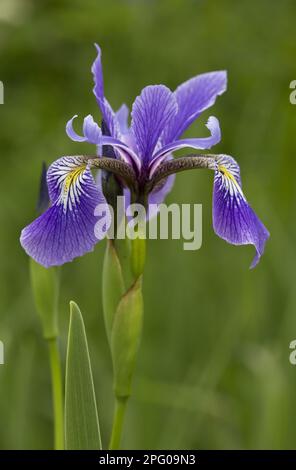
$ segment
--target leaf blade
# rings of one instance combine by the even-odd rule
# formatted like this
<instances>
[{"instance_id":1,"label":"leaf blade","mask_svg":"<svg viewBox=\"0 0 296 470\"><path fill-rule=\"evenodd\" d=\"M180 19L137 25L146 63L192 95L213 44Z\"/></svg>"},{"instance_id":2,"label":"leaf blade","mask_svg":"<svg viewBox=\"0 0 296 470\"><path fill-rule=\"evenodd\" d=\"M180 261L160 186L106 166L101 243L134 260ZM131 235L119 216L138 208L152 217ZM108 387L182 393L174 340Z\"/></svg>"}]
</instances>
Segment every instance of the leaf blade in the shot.
<instances>
[{"instance_id":1,"label":"leaf blade","mask_svg":"<svg viewBox=\"0 0 296 470\"><path fill-rule=\"evenodd\" d=\"M67 351L66 372L65 411L65 446L66 450L99 450L102 448L97 408L89 352L83 319L79 308L76 303L70 301L70 319Z\"/></svg>"}]
</instances>

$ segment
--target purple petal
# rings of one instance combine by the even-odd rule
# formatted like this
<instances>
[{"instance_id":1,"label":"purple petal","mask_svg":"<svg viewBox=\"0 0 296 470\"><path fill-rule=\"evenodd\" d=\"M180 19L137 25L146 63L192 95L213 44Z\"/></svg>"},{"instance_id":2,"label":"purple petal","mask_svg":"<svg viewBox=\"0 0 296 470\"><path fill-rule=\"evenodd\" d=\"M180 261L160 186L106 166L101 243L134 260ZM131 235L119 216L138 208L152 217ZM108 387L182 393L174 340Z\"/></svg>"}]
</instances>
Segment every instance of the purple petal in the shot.
<instances>
[{"instance_id":1,"label":"purple petal","mask_svg":"<svg viewBox=\"0 0 296 470\"><path fill-rule=\"evenodd\" d=\"M83 128L84 136L80 136L74 131L73 126L73 120L78 116L76 115L71 119L69 120L66 126L66 133L72 140L80 142L88 142L97 145L99 149L103 146L111 146L118 151L119 157L128 163L134 162L137 168L139 169L141 165L139 158L130 146L118 139L109 136L103 135L101 130L99 126L95 123L91 115L88 115L84 120Z\"/></svg>"},{"instance_id":2,"label":"purple petal","mask_svg":"<svg viewBox=\"0 0 296 470\"><path fill-rule=\"evenodd\" d=\"M227 73L224 71L218 71L199 75L189 80L182 84L176 89L175 94L178 105L178 112L165 131L163 138L165 144L173 141L179 138L182 134L190 125L204 110L209 108L215 103L217 96L222 94L226 90L227 84Z\"/></svg>"},{"instance_id":3,"label":"purple petal","mask_svg":"<svg viewBox=\"0 0 296 470\"><path fill-rule=\"evenodd\" d=\"M213 195L213 226L216 234L231 244L238 245L253 244L256 249L256 254L252 262L251 269L257 264L264 251L265 243L269 237L269 233L263 224L249 205L241 189L239 166L232 157L221 155L217 162L217 167L215 173Z\"/></svg>"},{"instance_id":4,"label":"purple petal","mask_svg":"<svg viewBox=\"0 0 296 470\"><path fill-rule=\"evenodd\" d=\"M131 147L122 141L108 136L102 136L101 143L101 145L111 146L117 150L121 158L128 163L134 162L137 168L140 169L141 165L141 162L136 154Z\"/></svg>"},{"instance_id":5,"label":"purple petal","mask_svg":"<svg viewBox=\"0 0 296 470\"><path fill-rule=\"evenodd\" d=\"M129 129L128 123L129 111L128 106L127 108L126 104L122 104L122 105L116 113L116 116L120 131L121 134L124 134L128 133Z\"/></svg>"},{"instance_id":6,"label":"purple petal","mask_svg":"<svg viewBox=\"0 0 296 470\"><path fill-rule=\"evenodd\" d=\"M156 205L154 206L161 204L172 189L174 184L176 175L172 174L172 175L168 176L162 184L152 192L150 193L148 201L148 219L150 219L156 215L158 211L158 207L153 207L150 205Z\"/></svg>"},{"instance_id":7,"label":"purple petal","mask_svg":"<svg viewBox=\"0 0 296 470\"><path fill-rule=\"evenodd\" d=\"M83 136L78 135L73 128L73 120L78 116L76 115L66 123L66 132L69 138L74 141L81 142L86 142L97 145L101 145L101 141L102 133L100 127L95 123L91 114L84 118L83 129Z\"/></svg>"},{"instance_id":8,"label":"purple petal","mask_svg":"<svg viewBox=\"0 0 296 470\"><path fill-rule=\"evenodd\" d=\"M67 122L66 127L66 132L69 138L74 141L80 142L84 142L87 140L85 136L81 136L77 134L75 130L73 128L73 123L74 119L79 115L75 115Z\"/></svg>"},{"instance_id":9,"label":"purple petal","mask_svg":"<svg viewBox=\"0 0 296 470\"><path fill-rule=\"evenodd\" d=\"M133 105L132 112L132 123L131 127L135 138L139 154L144 163L148 162L152 155L159 138L166 126L177 112L177 105L176 100L173 94L168 88L163 85L147 86L142 90L141 95L137 97Z\"/></svg>"},{"instance_id":10,"label":"purple petal","mask_svg":"<svg viewBox=\"0 0 296 470\"><path fill-rule=\"evenodd\" d=\"M102 68L101 53L101 49L98 44L95 44L95 45L97 52L97 56L94 62L93 63L91 70L93 75L95 85L93 91L95 95L98 100L104 100L104 92L103 73Z\"/></svg>"},{"instance_id":11,"label":"purple petal","mask_svg":"<svg viewBox=\"0 0 296 470\"><path fill-rule=\"evenodd\" d=\"M84 135L89 143L91 143L97 145L101 142L102 132L100 128L94 121L93 117L89 114L84 120L83 127L83 131Z\"/></svg>"},{"instance_id":12,"label":"purple petal","mask_svg":"<svg viewBox=\"0 0 296 470\"><path fill-rule=\"evenodd\" d=\"M79 157L63 157L52 164L48 170L47 179L52 206L23 230L21 234L21 243L27 254L46 267L63 264L72 260L76 257L81 256L87 252L92 251L98 240L94 233L94 229L98 219L94 215L94 211L98 204L104 204L109 211L104 196L99 190L95 183L90 170Z\"/></svg>"},{"instance_id":13,"label":"purple petal","mask_svg":"<svg viewBox=\"0 0 296 470\"><path fill-rule=\"evenodd\" d=\"M95 85L93 91L95 95L103 117L107 125L110 132L111 136L115 137L119 137L119 132L117 120L114 112L111 106L107 100L104 95L104 88L102 67L101 56L101 50L99 46L95 44L97 51L97 56L93 64L91 69L93 76Z\"/></svg>"},{"instance_id":14,"label":"purple petal","mask_svg":"<svg viewBox=\"0 0 296 470\"><path fill-rule=\"evenodd\" d=\"M178 140L174 142L168 144L163 147L157 151L152 160L150 164L150 177L152 176L157 168L160 164L167 156L168 152L172 152L180 149L188 147L196 149L208 149L220 142L221 138L221 132L219 122L217 118L211 116L208 120L206 127L211 131L211 136L204 138L191 138Z\"/></svg>"}]
</instances>

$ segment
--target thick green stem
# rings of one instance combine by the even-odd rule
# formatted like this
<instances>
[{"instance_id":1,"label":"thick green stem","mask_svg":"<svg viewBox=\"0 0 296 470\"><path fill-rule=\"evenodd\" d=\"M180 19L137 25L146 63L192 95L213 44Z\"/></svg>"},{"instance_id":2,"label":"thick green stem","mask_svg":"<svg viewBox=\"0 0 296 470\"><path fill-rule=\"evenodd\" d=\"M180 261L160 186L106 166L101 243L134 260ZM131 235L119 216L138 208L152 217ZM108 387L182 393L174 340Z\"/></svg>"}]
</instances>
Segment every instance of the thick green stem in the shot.
<instances>
[{"instance_id":1,"label":"thick green stem","mask_svg":"<svg viewBox=\"0 0 296 470\"><path fill-rule=\"evenodd\" d=\"M109 446L109 450L119 450L120 448L121 438L126 407L128 398L126 397L120 397L116 398L115 405L113 421L111 437Z\"/></svg>"},{"instance_id":2,"label":"thick green stem","mask_svg":"<svg viewBox=\"0 0 296 470\"><path fill-rule=\"evenodd\" d=\"M54 450L64 450L64 426L63 403L63 395L62 374L60 358L57 340L57 338L47 339L49 350L50 363L52 386L53 399L54 421Z\"/></svg>"}]
</instances>

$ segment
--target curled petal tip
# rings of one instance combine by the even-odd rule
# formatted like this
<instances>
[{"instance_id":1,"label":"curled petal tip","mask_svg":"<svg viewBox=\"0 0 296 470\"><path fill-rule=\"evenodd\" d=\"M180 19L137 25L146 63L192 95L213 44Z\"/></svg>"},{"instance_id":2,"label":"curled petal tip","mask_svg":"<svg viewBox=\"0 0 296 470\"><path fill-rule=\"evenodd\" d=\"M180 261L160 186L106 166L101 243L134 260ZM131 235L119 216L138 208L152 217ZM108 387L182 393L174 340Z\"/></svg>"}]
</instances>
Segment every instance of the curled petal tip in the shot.
<instances>
[{"instance_id":1,"label":"curled petal tip","mask_svg":"<svg viewBox=\"0 0 296 470\"><path fill-rule=\"evenodd\" d=\"M68 136L71 140L79 142L83 142L86 140L84 136L81 136L77 134L73 127L73 121L79 116L76 114L67 122L66 127L66 132Z\"/></svg>"},{"instance_id":2,"label":"curled petal tip","mask_svg":"<svg viewBox=\"0 0 296 470\"><path fill-rule=\"evenodd\" d=\"M94 43L94 45L98 53L101 54L101 49L99 45L97 44L99 43Z\"/></svg>"},{"instance_id":3,"label":"curled petal tip","mask_svg":"<svg viewBox=\"0 0 296 470\"><path fill-rule=\"evenodd\" d=\"M66 132L69 138L74 141L81 142L86 142L100 146L102 133L100 128L95 122L91 115L85 116L83 124L83 137L77 134L73 127L73 120L78 116L74 114L73 118L68 121L66 127Z\"/></svg>"},{"instance_id":4,"label":"curled petal tip","mask_svg":"<svg viewBox=\"0 0 296 470\"><path fill-rule=\"evenodd\" d=\"M219 120L214 116L210 116L207 122L206 127L210 130L213 141L211 142L211 146L214 145L218 144L221 140L221 130Z\"/></svg>"}]
</instances>

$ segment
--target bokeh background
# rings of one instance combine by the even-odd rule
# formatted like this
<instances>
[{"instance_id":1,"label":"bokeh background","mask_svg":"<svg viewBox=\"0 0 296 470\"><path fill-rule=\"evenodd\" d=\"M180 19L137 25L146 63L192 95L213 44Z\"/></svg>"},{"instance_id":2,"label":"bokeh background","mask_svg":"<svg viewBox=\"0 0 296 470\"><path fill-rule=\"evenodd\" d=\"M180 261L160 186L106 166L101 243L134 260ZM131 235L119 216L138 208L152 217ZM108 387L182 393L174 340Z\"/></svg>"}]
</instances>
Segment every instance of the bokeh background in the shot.
<instances>
[{"instance_id":1,"label":"bokeh background","mask_svg":"<svg viewBox=\"0 0 296 470\"><path fill-rule=\"evenodd\" d=\"M149 241L144 285L145 305L145 325L134 384L134 393L128 409L123 444L125 448L206 448L211 449L296 448L296 368L289 363L289 343L296 338L295 239L295 147L296 107L289 102L289 84L296 76L296 5L294 0L223 0L100 1L90 0L0 0L0 77L5 87L5 104L0 106L1 195L0 212L1 221L0 338L5 343L5 365L0 366L0 449L52 448L52 417L48 359L30 289L27 258L19 244L20 230L34 218L42 160L50 162L62 155L93 152L91 146L71 143L64 131L66 121L77 112L81 117L89 113L100 119L92 89L91 65L95 57L94 41L102 46L106 94L116 109L124 100L129 106L145 84L163 83L173 89L181 82L201 72L227 68L229 76L228 92L218 99L216 106L193 125L188 135L205 135L204 123L211 112L220 119L224 139L214 150L236 156L241 166L245 191L254 208L271 232L265 255L254 271L248 268L254 253L253 247L232 247L213 234L211 222L212 175L205 172L189 172L179 175L168 202L203 203L203 247L197 252L183 251L182 241ZM103 439L106 446L110 430L113 403L111 365L101 309L101 273L104 241L92 253L63 267L60 302L61 348L64 358L69 316L68 303L71 298L79 304L84 316L90 346Z\"/></svg>"}]
</instances>

